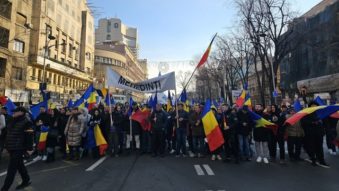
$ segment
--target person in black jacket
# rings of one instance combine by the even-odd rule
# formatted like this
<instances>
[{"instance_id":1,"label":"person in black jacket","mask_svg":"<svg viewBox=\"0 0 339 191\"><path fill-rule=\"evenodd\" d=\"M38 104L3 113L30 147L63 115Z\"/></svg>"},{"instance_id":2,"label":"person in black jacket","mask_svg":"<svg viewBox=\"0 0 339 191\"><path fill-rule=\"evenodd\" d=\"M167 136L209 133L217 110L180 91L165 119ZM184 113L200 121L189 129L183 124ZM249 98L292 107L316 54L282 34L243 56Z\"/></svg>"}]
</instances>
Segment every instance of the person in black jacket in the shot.
<instances>
[{"instance_id":1,"label":"person in black jacket","mask_svg":"<svg viewBox=\"0 0 339 191\"><path fill-rule=\"evenodd\" d=\"M238 125L237 130L239 147L240 155L242 158L248 161L250 161L250 155L249 151L250 147L249 142L249 136L251 133L254 126L254 124L253 119L252 121L249 111L248 113L248 108L247 106L243 106L243 107L237 114L238 121Z\"/></svg>"},{"instance_id":2,"label":"person in black jacket","mask_svg":"<svg viewBox=\"0 0 339 191\"><path fill-rule=\"evenodd\" d=\"M174 119L175 121L175 125L176 129L175 129L177 141L176 139L176 157L179 157L180 153L180 150L182 153L184 158L187 155L186 150L186 145L188 126L188 114L187 112L183 110L183 103L179 103L178 106L178 117L177 115ZM179 123L179 126L177 126L177 119Z\"/></svg>"},{"instance_id":3,"label":"person in black jacket","mask_svg":"<svg viewBox=\"0 0 339 191\"><path fill-rule=\"evenodd\" d=\"M0 115L4 116L2 117L4 118L0 118L0 120L5 120L1 123L5 126L1 128L0 129L0 159L1 161L1 156L4 148L5 140L7 132L7 128L8 124L12 121L12 116L8 115L7 111L7 107L2 107L0 113L1 111Z\"/></svg>"},{"instance_id":4,"label":"person in black jacket","mask_svg":"<svg viewBox=\"0 0 339 191\"><path fill-rule=\"evenodd\" d=\"M323 126L322 120L318 119L316 114L315 112L308 115L301 119L301 125L304 130L305 134L304 141L304 147L306 151L309 156L311 161L314 166L318 164L324 167L329 167L329 165L325 162L324 158L323 145L323 137L325 133L325 130ZM315 107L319 105L315 102L311 102L308 107Z\"/></svg>"},{"instance_id":5,"label":"person in black jacket","mask_svg":"<svg viewBox=\"0 0 339 191\"><path fill-rule=\"evenodd\" d=\"M47 136L46 144L47 158L46 162L53 162L55 159L55 147L57 146L58 142L59 131L58 127L59 117L59 111L56 109L54 109L50 111L50 117L51 115L50 121L49 128Z\"/></svg>"},{"instance_id":6,"label":"person in black jacket","mask_svg":"<svg viewBox=\"0 0 339 191\"><path fill-rule=\"evenodd\" d=\"M59 138L59 142L60 150L63 154L63 159L66 159L67 155L66 150L66 138L64 133L67 123L68 119L70 115L70 111L67 111L66 108L61 108L60 110L60 114L58 120Z\"/></svg>"},{"instance_id":7,"label":"person in black jacket","mask_svg":"<svg viewBox=\"0 0 339 191\"><path fill-rule=\"evenodd\" d=\"M122 105L117 105L114 112L113 113L113 118L114 126L115 126L118 137L119 147L118 153L115 154L122 154L124 145L124 133L123 129L125 122L124 124L125 119L121 106Z\"/></svg>"},{"instance_id":8,"label":"person in black jacket","mask_svg":"<svg viewBox=\"0 0 339 191\"><path fill-rule=\"evenodd\" d=\"M166 113L162 110L162 106L161 104L157 104L156 106L156 110L152 112L151 117L150 116L152 126L151 131L152 139L153 155L151 156L156 157L159 153L162 158L164 156L165 142L165 132L167 117Z\"/></svg>"},{"instance_id":9,"label":"person in black jacket","mask_svg":"<svg viewBox=\"0 0 339 191\"><path fill-rule=\"evenodd\" d=\"M32 128L32 124L26 117L26 109L23 107L17 107L14 111L13 117L13 121L8 125L8 128L6 138L6 148L9 152L10 158L7 171L7 175L3 186L1 191L7 191L11 186L14 180L17 171L19 171L22 179L22 183L15 189L22 189L30 185L31 183L28 173L23 161L23 156L27 151L30 155L33 150L33 139L34 133Z\"/></svg>"},{"instance_id":10,"label":"person in black jacket","mask_svg":"<svg viewBox=\"0 0 339 191\"><path fill-rule=\"evenodd\" d=\"M272 122L278 126L278 131L276 135L271 130L270 133L269 148L271 160L274 161L276 160L277 150L277 145L278 143L280 154L280 164L285 164L285 142L284 138L285 132L286 127L284 125L285 119L286 121L287 108L284 104L282 107L282 111L280 111L276 105L272 105L270 120Z\"/></svg>"}]
</instances>

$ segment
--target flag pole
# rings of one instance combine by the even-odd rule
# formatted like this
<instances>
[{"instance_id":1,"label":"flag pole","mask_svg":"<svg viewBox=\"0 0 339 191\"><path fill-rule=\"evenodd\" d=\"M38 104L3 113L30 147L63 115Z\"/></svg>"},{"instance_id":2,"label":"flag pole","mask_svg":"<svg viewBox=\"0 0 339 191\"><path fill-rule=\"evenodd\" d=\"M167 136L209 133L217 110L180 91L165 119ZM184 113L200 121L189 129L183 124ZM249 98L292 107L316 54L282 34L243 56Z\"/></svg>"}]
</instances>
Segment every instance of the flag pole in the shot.
<instances>
[{"instance_id":1,"label":"flag pole","mask_svg":"<svg viewBox=\"0 0 339 191\"><path fill-rule=\"evenodd\" d=\"M217 35L217 32L213 37L210 43L208 48L203 55L197 66L196 66L189 79L185 85L183 89L186 89L193 76L197 69L207 61L211 48L212 44L214 40Z\"/></svg>"},{"instance_id":2,"label":"flag pole","mask_svg":"<svg viewBox=\"0 0 339 191\"><path fill-rule=\"evenodd\" d=\"M177 129L179 126L179 121L178 110L178 106L177 93L177 89L175 86L175 101L176 113L176 117L177 115L176 119Z\"/></svg>"},{"instance_id":3,"label":"flag pole","mask_svg":"<svg viewBox=\"0 0 339 191\"><path fill-rule=\"evenodd\" d=\"M131 138L130 146L132 152L133 150L133 138L132 134L133 136L132 131L132 119L131 119L133 111L133 105L132 108L128 108L131 109L131 115L129 116L130 124L130 140ZM131 98L130 101L131 102ZM129 104L131 105L131 103Z\"/></svg>"}]
</instances>

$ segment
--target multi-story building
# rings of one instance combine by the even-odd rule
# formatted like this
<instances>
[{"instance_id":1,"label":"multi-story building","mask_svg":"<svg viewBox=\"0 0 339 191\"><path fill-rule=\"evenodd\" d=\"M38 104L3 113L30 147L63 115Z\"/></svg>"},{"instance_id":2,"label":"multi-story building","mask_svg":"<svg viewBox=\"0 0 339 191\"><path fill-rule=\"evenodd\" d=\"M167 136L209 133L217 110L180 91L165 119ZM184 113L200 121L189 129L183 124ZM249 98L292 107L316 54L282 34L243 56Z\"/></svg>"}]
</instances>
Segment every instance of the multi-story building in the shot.
<instances>
[{"instance_id":1,"label":"multi-story building","mask_svg":"<svg viewBox=\"0 0 339 191\"><path fill-rule=\"evenodd\" d=\"M24 0L17 0L13 1L5 0L1 0L0 3L0 96L5 95L11 98L15 102L28 102L28 93L25 89L27 76L26 75L26 69L28 61L30 41L30 35L32 31L31 17L32 11L32 1Z\"/></svg>"},{"instance_id":2,"label":"multi-story building","mask_svg":"<svg viewBox=\"0 0 339 191\"><path fill-rule=\"evenodd\" d=\"M124 45L97 44L95 47L95 75L96 81L95 85L97 88L101 88L105 87L105 78L106 72L108 67L113 68L112 69L122 75L129 80L133 82L136 82L144 80L147 78L147 63L145 59L143 63L144 64L140 64L137 59L128 46ZM113 88L109 91L114 94L123 95L128 97L132 96L137 101L141 101L144 99L144 95L141 93L131 92L119 89L112 87L109 88Z\"/></svg>"},{"instance_id":3,"label":"multi-story building","mask_svg":"<svg viewBox=\"0 0 339 191\"><path fill-rule=\"evenodd\" d=\"M51 91L51 97L56 100L66 100L80 94L93 81L94 53L94 18L87 4L87 0L74 0L70 1L56 0L35 0L33 3L33 9L31 23L33 27L30 35L29 56L30 54L27 70L27 83L26 87L31 93L32 101L35 102L40 98L39 91L39 87L40 83L47 82L47 91Z\"/></svg>"},{"instance_id":4,"label":"multi-story building","mask_svg":"<svg viewBox=\"0 0 339 191\"><path fill-rule=\"evenodd\" d=\"M339 0L323 0L299 18L295 19L290 28L293 32L293 36L294 40L291 43L291 50L284 60L281 64L281 74L282 72L281 88L283 92L291 97L299 93L304 94L306 93L313 100L313 94L323 94L325 99L339 99L339 54L338 56L339 48L339 19L338 15L339 11Z\"/></svg>"},{"instance_id":5,"label":"multi-story building","mask_svg":"<svg viewBox=\"0 0 339 191\"><path fill-rule=\"evenodd\" d=\"M97 43L102 43L119 44L123 44L127 45L132 52L137 58L138 56L138 36L137 29L132 27L127 26L121 22L121 20L117 18L104 18L99 20L99 23L98 27L95 32L95 39Z\"/></svg>"}]
</instances>

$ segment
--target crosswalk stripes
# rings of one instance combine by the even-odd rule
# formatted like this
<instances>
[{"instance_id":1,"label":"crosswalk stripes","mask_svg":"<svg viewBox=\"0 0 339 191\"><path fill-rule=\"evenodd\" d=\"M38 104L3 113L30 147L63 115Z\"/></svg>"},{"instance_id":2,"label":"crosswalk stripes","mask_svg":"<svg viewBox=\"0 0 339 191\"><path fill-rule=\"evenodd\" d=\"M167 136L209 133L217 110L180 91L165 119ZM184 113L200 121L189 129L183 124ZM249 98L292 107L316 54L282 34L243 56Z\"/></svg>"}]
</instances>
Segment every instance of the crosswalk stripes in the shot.
<instances>
[{"instance_id":1,"label":"crosswalk stripes","mask_svg":"<svg viewBox=\"0 0 339 191\"><path fill-rule=\"evenodd\" d=\"M205 171L208 176L213 176L215 175L213 171L208 164L205 164L201 165L198 164L194 165L195 170L198 176L203 176L205 175Z\"/></svg>"},{"instance_id":2,"label":"crosswalk stripes","mask_svg":"<svg viewBox=\"0 0 339 191\"><path fill-rule=\"evenodd\" d=\"M194 167L196 171L197 175L201 176L205 175L205 174L203 170L200 165L194 165Z\"/></svg>"}]
</instances>

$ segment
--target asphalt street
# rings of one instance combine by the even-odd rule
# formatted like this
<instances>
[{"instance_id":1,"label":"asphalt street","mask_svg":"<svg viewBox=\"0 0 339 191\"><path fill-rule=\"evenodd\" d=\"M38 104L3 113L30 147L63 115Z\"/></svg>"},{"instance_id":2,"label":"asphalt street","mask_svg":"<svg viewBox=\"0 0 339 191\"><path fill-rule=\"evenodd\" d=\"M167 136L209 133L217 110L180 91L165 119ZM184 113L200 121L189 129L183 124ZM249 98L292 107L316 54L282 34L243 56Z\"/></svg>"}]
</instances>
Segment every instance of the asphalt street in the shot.
<instances>
[{"instance_id":1,"label":"asphalt street","mask_svg":"<svg viewBox=\"0 0 339 191\"><path fill-rule=\"evenodd\" d=\"M117 157L119 158L106 157L96 160L89 158L83 159L79 161L71 161L57 160L56 162L47 164L41 161L33 161L28 164L28 168L33 184L24 190L39 191L59 191L63 190L68 191L81 190L106 191L160 191L171 191L175 190L182 191L190 190L199 191L260 191L273 190L277 191L296 190L304 190L311 191L315 190L330 191L335 191L339 190L339 182L338 178L339 170L339 156L327 156L327 160L331 167L330 169L323 168L318 166L313 168L308 162L290 163L283 165L278 163L262 164L258 164L254 161L237 164L218 161L212 161L208 158L177 158L169 155L163 158L153 158L148 155L142 155L130 154L132 155ZM0 163L0 184L4 181L6 169L6 158ZM12 189L21 181L18 175Z\"/></svg>"}]
</instances>

